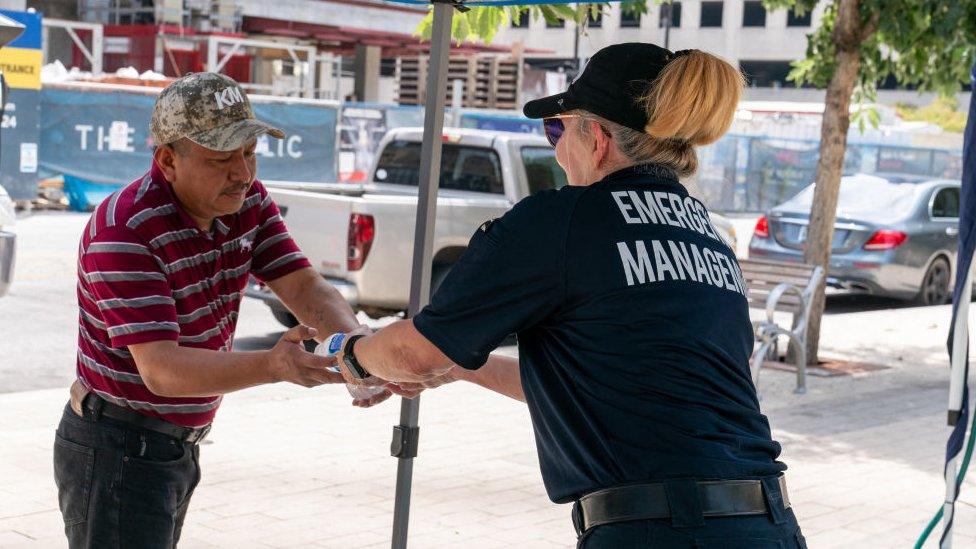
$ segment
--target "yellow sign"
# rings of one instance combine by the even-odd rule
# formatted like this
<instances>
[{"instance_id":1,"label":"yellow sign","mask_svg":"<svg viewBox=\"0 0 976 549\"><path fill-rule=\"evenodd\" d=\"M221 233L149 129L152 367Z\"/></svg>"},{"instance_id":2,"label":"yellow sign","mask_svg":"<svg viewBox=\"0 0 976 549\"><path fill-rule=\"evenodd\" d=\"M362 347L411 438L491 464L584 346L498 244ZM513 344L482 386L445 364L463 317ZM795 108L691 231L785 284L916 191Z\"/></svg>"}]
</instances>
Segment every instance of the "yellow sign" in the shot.
<instances>
[{"instance_id":1,"label":"yellow sign","mask_svg":"<svg viewBox=\"0 0 976 549\"><path fill-rule=\"evenodd\" d=\"M37 90L41 89L41 81L40 74L42 62L42 51L35 49L7 48L0 49L0 69L3 73L6 82L10 88L19 89L30 89Z\"/></svg>"}]
</instances>

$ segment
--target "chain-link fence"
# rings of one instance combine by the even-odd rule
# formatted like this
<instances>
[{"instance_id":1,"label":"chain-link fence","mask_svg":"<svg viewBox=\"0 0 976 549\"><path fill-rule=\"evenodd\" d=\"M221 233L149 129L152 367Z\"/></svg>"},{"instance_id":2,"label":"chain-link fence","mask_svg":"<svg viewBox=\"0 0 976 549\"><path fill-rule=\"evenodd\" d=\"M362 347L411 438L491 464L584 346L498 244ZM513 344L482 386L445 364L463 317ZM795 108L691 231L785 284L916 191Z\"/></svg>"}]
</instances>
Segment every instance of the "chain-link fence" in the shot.
<instances>
[{"instance_id":1,"label":"chain-link fence","mask_svg":"<svg viewBox=\"0 0 976 549\"><path fill-rule=\"evenodd\" d=\"M819 139L810 138L811 128L800 126L794 133L802 137L786 137L783 131L771 131L764 135L728 134L716 143L699 149L699 171L691 182L697 194L713 210L725 212L763 212L789 199L814 181L819 153ZM844 174L863 173L883 174L888 173L907 174L938 179L960 179L962 161L961 150L912 146L904 135L887 135L884 142L869 142L878 137L874 132L861 134L853 132L855 137L848 144L844 165Z\"/></svg>"}]
</instances>

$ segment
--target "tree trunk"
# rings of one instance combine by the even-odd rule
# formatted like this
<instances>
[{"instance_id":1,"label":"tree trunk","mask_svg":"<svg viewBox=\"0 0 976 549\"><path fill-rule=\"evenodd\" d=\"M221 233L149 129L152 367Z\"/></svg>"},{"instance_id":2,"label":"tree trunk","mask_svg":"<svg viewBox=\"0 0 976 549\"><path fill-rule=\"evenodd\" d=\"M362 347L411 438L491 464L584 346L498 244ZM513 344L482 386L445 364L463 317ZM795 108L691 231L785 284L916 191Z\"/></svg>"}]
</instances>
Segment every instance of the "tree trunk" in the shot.
<instances>
[{"instance_id":1,"label":"tree trunk","mask_svg":"<svg viewBox=\"0 0 976 549\"><path fill-rule=\"evenodd\" d=\"M835 69L827 89L822 125L820 151L815 181L815 189L804 255L805 262L821 266L828 273L840 183L843 167L850 117L850 103L860 67L859 45L874 32L875 20L863 25L860 13L860 0L837 0L838 4L833 37L837 48ZM825 284L822 280L813 298L808 329L807 356L808 364L817 365L821 320L825 303Z\"/></svg>"}]
</instances>

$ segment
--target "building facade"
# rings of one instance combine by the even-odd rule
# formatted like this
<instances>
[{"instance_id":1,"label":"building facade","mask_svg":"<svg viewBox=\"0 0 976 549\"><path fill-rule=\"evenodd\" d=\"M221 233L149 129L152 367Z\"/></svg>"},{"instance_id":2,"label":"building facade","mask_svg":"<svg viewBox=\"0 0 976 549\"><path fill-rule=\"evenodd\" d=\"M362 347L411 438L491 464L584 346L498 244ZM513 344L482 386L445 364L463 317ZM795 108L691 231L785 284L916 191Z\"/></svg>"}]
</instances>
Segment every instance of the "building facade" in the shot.
<instances>
[{"instance_id":1,"label":"building facade","mask_svg":"<svg viewBox=\"0 0 976 549\"><path fill-rule=\"evenodd\" d=\"M590 19L586 26L579 28L574 24L552 25L541 19L528 21L526 17L518 24L509 25L498 33L496 40L502 43L522 42L526 47L552 50L554 54L530 58L531 63L553 67L563 64L569 68L575 56L584 60L603 47L615 43L635 41L665 45L672 50L695 48L714 53L739 66L749 79L750 85L760 87L775 87L786 85L791 62L805 57L807 36L819 26L826 2L821 2L813 11L800 16L788 10L767 11L760 0L675 0L672 5L648 2L647 13L637 14L617 3L604 7L602 16ZM673 16L668 26L668 13Z\"/></svg>"}]
</instances>

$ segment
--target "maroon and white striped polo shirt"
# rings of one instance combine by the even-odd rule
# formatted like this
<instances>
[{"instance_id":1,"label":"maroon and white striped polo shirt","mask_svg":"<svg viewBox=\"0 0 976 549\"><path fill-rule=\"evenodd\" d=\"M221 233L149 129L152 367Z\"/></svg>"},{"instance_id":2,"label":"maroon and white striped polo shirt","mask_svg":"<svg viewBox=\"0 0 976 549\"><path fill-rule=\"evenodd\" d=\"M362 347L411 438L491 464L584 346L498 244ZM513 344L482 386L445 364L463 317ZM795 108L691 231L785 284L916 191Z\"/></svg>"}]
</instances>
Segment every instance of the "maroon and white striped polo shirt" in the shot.
<instances>
[{"instance_id":1,"label":"maroon and white striped polo shirt","mask_svg":"<svg viewBox=\"0 0 976 549\"><path fill-rule=\"evenodd\" d=\"M210 233L199 229L178 202L169 183L155 163L149 173L107 198L94 212L80 241L78 274L79 329L77 375L87 387L106 400L179 425L195 427L211 423L221 397L172 398L155 395L144 385L127 345L163 340L176 341L182 346L231 352L241 298L250 273L263 281L270 281L310 265L289 235L277 207L261 183L255 180L239 212L217 218Z\"/></svg>"}]
</instances>

